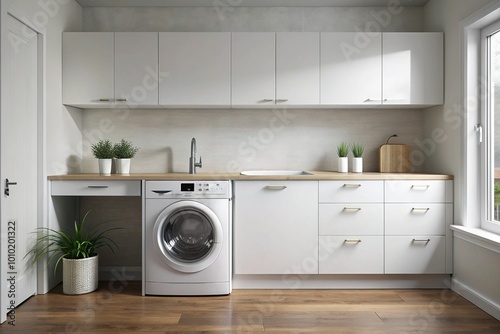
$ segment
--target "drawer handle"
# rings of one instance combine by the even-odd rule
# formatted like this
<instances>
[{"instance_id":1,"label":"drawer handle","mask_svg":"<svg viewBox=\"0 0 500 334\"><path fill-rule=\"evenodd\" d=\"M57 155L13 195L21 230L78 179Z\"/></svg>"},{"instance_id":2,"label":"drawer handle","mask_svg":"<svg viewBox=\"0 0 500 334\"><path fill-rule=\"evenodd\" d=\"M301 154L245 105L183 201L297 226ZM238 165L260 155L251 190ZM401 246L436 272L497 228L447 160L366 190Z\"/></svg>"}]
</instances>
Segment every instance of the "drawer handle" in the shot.
<instances>
[{"instance_id":1,"label":"drawer handle","mask_svg":"<svg viewBox=\"0 0 500 334\"><path fill-rule=\"evenodd\" d=\"M119 102L126 102L129 101L125 98L117 98L116 101Z\"/></svg>"},{"instance_id":2,"label":"drawer handle","mask_svg":"<svg viewBox=\"0 0 500 334\"><path fill-rule=\"evenodd\" d=\"M110 186L104 185L89 185L88 188L95 189L105 189L109 187Z\"/></svg>"},{"instance_id":3,"label":"drawer handle","mask_svg":"<svg viewBox=\"0 0 500 334\"><path fill-rule=\"evenodd\" d=\"M101 98L97 101L102 102L109 102L112 100L109 98Z\"/></svg>"},{"instance_id":4,"label":"drawer handle","mask_svg":"<svg viewBox=\"0 0 500 334\"><path fill-rule=\"evenodd\" d=\"M344 243L360 243L361 241L361 239L345 239Z\"/></svg>"},{"instance_id":5,"label":"drawer handle","mask_svg":"<svg viewBox=\"0 0 500 334\"><path fill-rule=\"evenodd\" d=\"M159 194L163 194L161 195L168 193L172 192L170 191L172 190L152 190L152 192Z\"/></svg>"},{"instance_id":6,"label":"drawer handle","mask_svg":"<svg viewBox=\"0 0 500 334\"><path fill-rule=\"evenodd\" d=\"M265 99L261 100L261 102L272 102L275 100L273 99Z\"/></svg>"},{"instance_id":7,"label":"drawer handle","mask_svg":"<svg viewBox=\"0 0 500 334\"><path fill-rule=\"evenodd\" d=\"M363 208L356 208L348 207L344 207L344 209L342 210L347 211L359 211Z\"/></svg>"},{"instance_id":8,"label":"drawer handle","mask_svg":"<svg viewBox=\"0 0 500 334\"><path fill-rule=\"evenodd\" d=\"M279 185L269 185L265 187L265 189L272 190L283 190L287 188L287 186Z\"/></svg>"},{"instance_id":9,"label":"drawer handle","mask_svg":"<svg viewBox=\"0 0 500 334\"><path fill-rule=\"evenodd\" d=\"M342 186L344 187L349 187L354 188L361 187L361 184L353 184L347 183Z\"/></svg>"},{"instance_id":10,"label":"drawer handle","mask_svg":"<svg viewBox=\"0 0 500 334\"><path fill-rule=\"evenodd\" d=\"M411 189L420 189L425 190L429 188L431 186L429 185L413 185L412 184Z\"/></svg>"},{"instance_id":11,"label":"drawer handle","mask_svg":"<svg viewBox=\"0 0 500 334\"><path fill-rule=\"evenodd\" d=\"M430 210L430 208L425 208L413 207L411 211L414 212L414 211L417 212L424 212L424 213Z\"/></svg>"},{"instance_id":12,"label":"drawer handle","mask_svg":"<svg viewBox=\"0 0 500 334\"><path fill-rule=\"evenodd\" d=\"M277 103L281 103L286 102L289 100L287 99L276 99L275 102Z\"/></svg>"},{"instance_id":13,"label":"drawer handle","mask_svg":"<svg viewBox=\"0 0 500 334\"><path fill-rule=\"evenodd\" d=\"M422 242L426 243L426 244L430 242L430 239L413 239L412 241L413 243L418 242Z\"/></svg>"}]
</instances>

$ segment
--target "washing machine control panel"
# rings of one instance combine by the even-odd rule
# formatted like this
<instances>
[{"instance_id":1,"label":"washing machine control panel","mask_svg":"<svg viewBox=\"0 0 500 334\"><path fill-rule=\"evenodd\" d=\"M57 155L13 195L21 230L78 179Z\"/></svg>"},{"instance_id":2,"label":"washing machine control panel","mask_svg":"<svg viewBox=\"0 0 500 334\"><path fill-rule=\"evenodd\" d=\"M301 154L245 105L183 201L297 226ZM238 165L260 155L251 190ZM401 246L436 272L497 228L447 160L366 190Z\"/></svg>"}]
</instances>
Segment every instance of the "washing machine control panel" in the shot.
<instances>
[{"instance_id":1,"label":"washing machine control panel","mask_svg":"<svg viewBox=\"0 0 500 334\"><path fill-rule=\"evenodd\" d=\"M187 198L191 197L194 198L198 197L207 198L230 198L231 194L230 185L230 181L146 181L146 194L148 198Z\"/></svg>"}]
</instances>

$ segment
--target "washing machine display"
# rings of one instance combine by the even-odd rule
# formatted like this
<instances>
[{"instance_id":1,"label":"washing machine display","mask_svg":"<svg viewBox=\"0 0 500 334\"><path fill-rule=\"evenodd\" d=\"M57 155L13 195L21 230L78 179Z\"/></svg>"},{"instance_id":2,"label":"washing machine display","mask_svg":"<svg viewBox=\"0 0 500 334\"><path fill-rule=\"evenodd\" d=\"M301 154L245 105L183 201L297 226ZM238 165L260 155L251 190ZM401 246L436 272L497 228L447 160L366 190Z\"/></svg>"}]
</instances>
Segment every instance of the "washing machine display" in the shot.
<instances>
[{"instance_id":1,"label":"washing machine display","mask_svg":"<svg viewBox=\"0 0 500 334\"><path fill-rule=\"evenodd\" d=\"M144 249L144 283L143 290L144 294L159 295L212 295L229 294L231 290L231 187L230 181L200 181L192 182L170 181L145 181L146 200L145 204Z\"/></svg>"}]
</instances>

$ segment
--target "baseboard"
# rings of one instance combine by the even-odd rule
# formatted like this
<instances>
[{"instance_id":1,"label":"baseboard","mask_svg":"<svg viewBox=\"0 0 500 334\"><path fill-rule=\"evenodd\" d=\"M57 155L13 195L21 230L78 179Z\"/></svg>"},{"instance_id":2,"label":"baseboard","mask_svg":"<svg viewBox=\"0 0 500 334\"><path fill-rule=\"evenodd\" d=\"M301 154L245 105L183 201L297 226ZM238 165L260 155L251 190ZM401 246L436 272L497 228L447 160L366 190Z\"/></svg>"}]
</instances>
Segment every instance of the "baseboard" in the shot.
<instances>
[{"instance_id":1,"label":"baseboard","mask_svg":"<svg viewBox=\"0 0 500 334\"><path fill-rule=\"evenodd\" d=\"M455 279L452 279L452 284L451 286L452 290L468 300L495 318L500 321L500 305L489 299L468 286Z\"/></svg>"},{"instance_id":2,"label":"baseboard","mask_svg":"<svg viewBox=\"0 0 500 334\"><path fill-rule=\"evenodd\" d=\"M142 267L99 267L99 281L116 281L120 282L133 281L142 281Z\"/></svg>"}]
</instances>

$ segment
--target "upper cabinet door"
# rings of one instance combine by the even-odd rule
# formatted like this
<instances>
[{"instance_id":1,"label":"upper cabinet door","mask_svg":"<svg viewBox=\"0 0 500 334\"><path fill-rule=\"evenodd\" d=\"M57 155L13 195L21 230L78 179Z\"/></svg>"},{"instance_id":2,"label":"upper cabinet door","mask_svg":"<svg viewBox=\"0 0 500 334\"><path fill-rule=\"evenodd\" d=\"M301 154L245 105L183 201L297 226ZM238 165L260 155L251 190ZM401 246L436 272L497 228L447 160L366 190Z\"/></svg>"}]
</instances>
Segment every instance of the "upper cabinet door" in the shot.
<instances>
[{"instance_id":1,"label":"upper cabinet door","mask_svg":"<svg viewBox=\"0 0 500 334\"><path fill-rule=\"evenodd\" d=\"M97 104L108 104L113 101L114 97L114 33L104 33L100 32L92 33L84 32L86 33L71 32L73 33L63 33L63 104L67 104L79 106L89 106Z\"/></svg>"},{"instance_id":2,"label":"upper cabinet door","mask_svg":"<svg viewBox=\"0 0 500 334\"><path fill-rule=\"evenodd\" d=\"M435 105L443 103L443 33L383 33L383 104L395 104L402 105L406 104L419 105Z\"/></svg>"},{"instance_id":3,"label":"upper cabinet door","mask_svg":"<svg viewBox=\"0 0 500 334\"><path fill-rule=\"evenodd\" d=\"M320 83L320 60L319 33L291 33L285 32L276 34L276 104L299 105L319 105Z\"/></svg>"},{"instance_id":4,"label":"upper cabinet door","mask_svg":"<svg viewBox=\"0 0 500 334\"><path fill-rule=\"evenodd\" d=\"M269 106L274 105L275 101L275 33L232 33L232 105L235 106Z\"/></svg>"},{"instance_id":5,"label":"upper cabinet door","mask_svg":"<svg viewBox=\"0 0 500 334\"><path fill-rule=\"evenodd\" d=\"M115 33L115 98L117 103L125 103L128 105L158 105L158 33L140 32L132 33Z\"/></svg>"},{"instance_id":6,"label":"upper cabinet door","mask_svg":"<svg viewBox=\"0 0 500 334\"><path fill-rule=\"evenodd\" d=\"M166 75L160 79L160 104L167 106L201 106L210 107L230 105L230 33L208 33L202 32L170 33L159 33L160 72Z\"/></svg>"},{"instance_id":7,"label":"upper cabinet door","mask_svg":"<svg viewBox=\"0 0 500 334\"><path fill-rule=\"evenodd\" d=\"M358 105L363 106L380 105L382 101L382 38L380 34L362 39L358 33L321 33L321 105Z\"/></svg>"}]
</instances>

